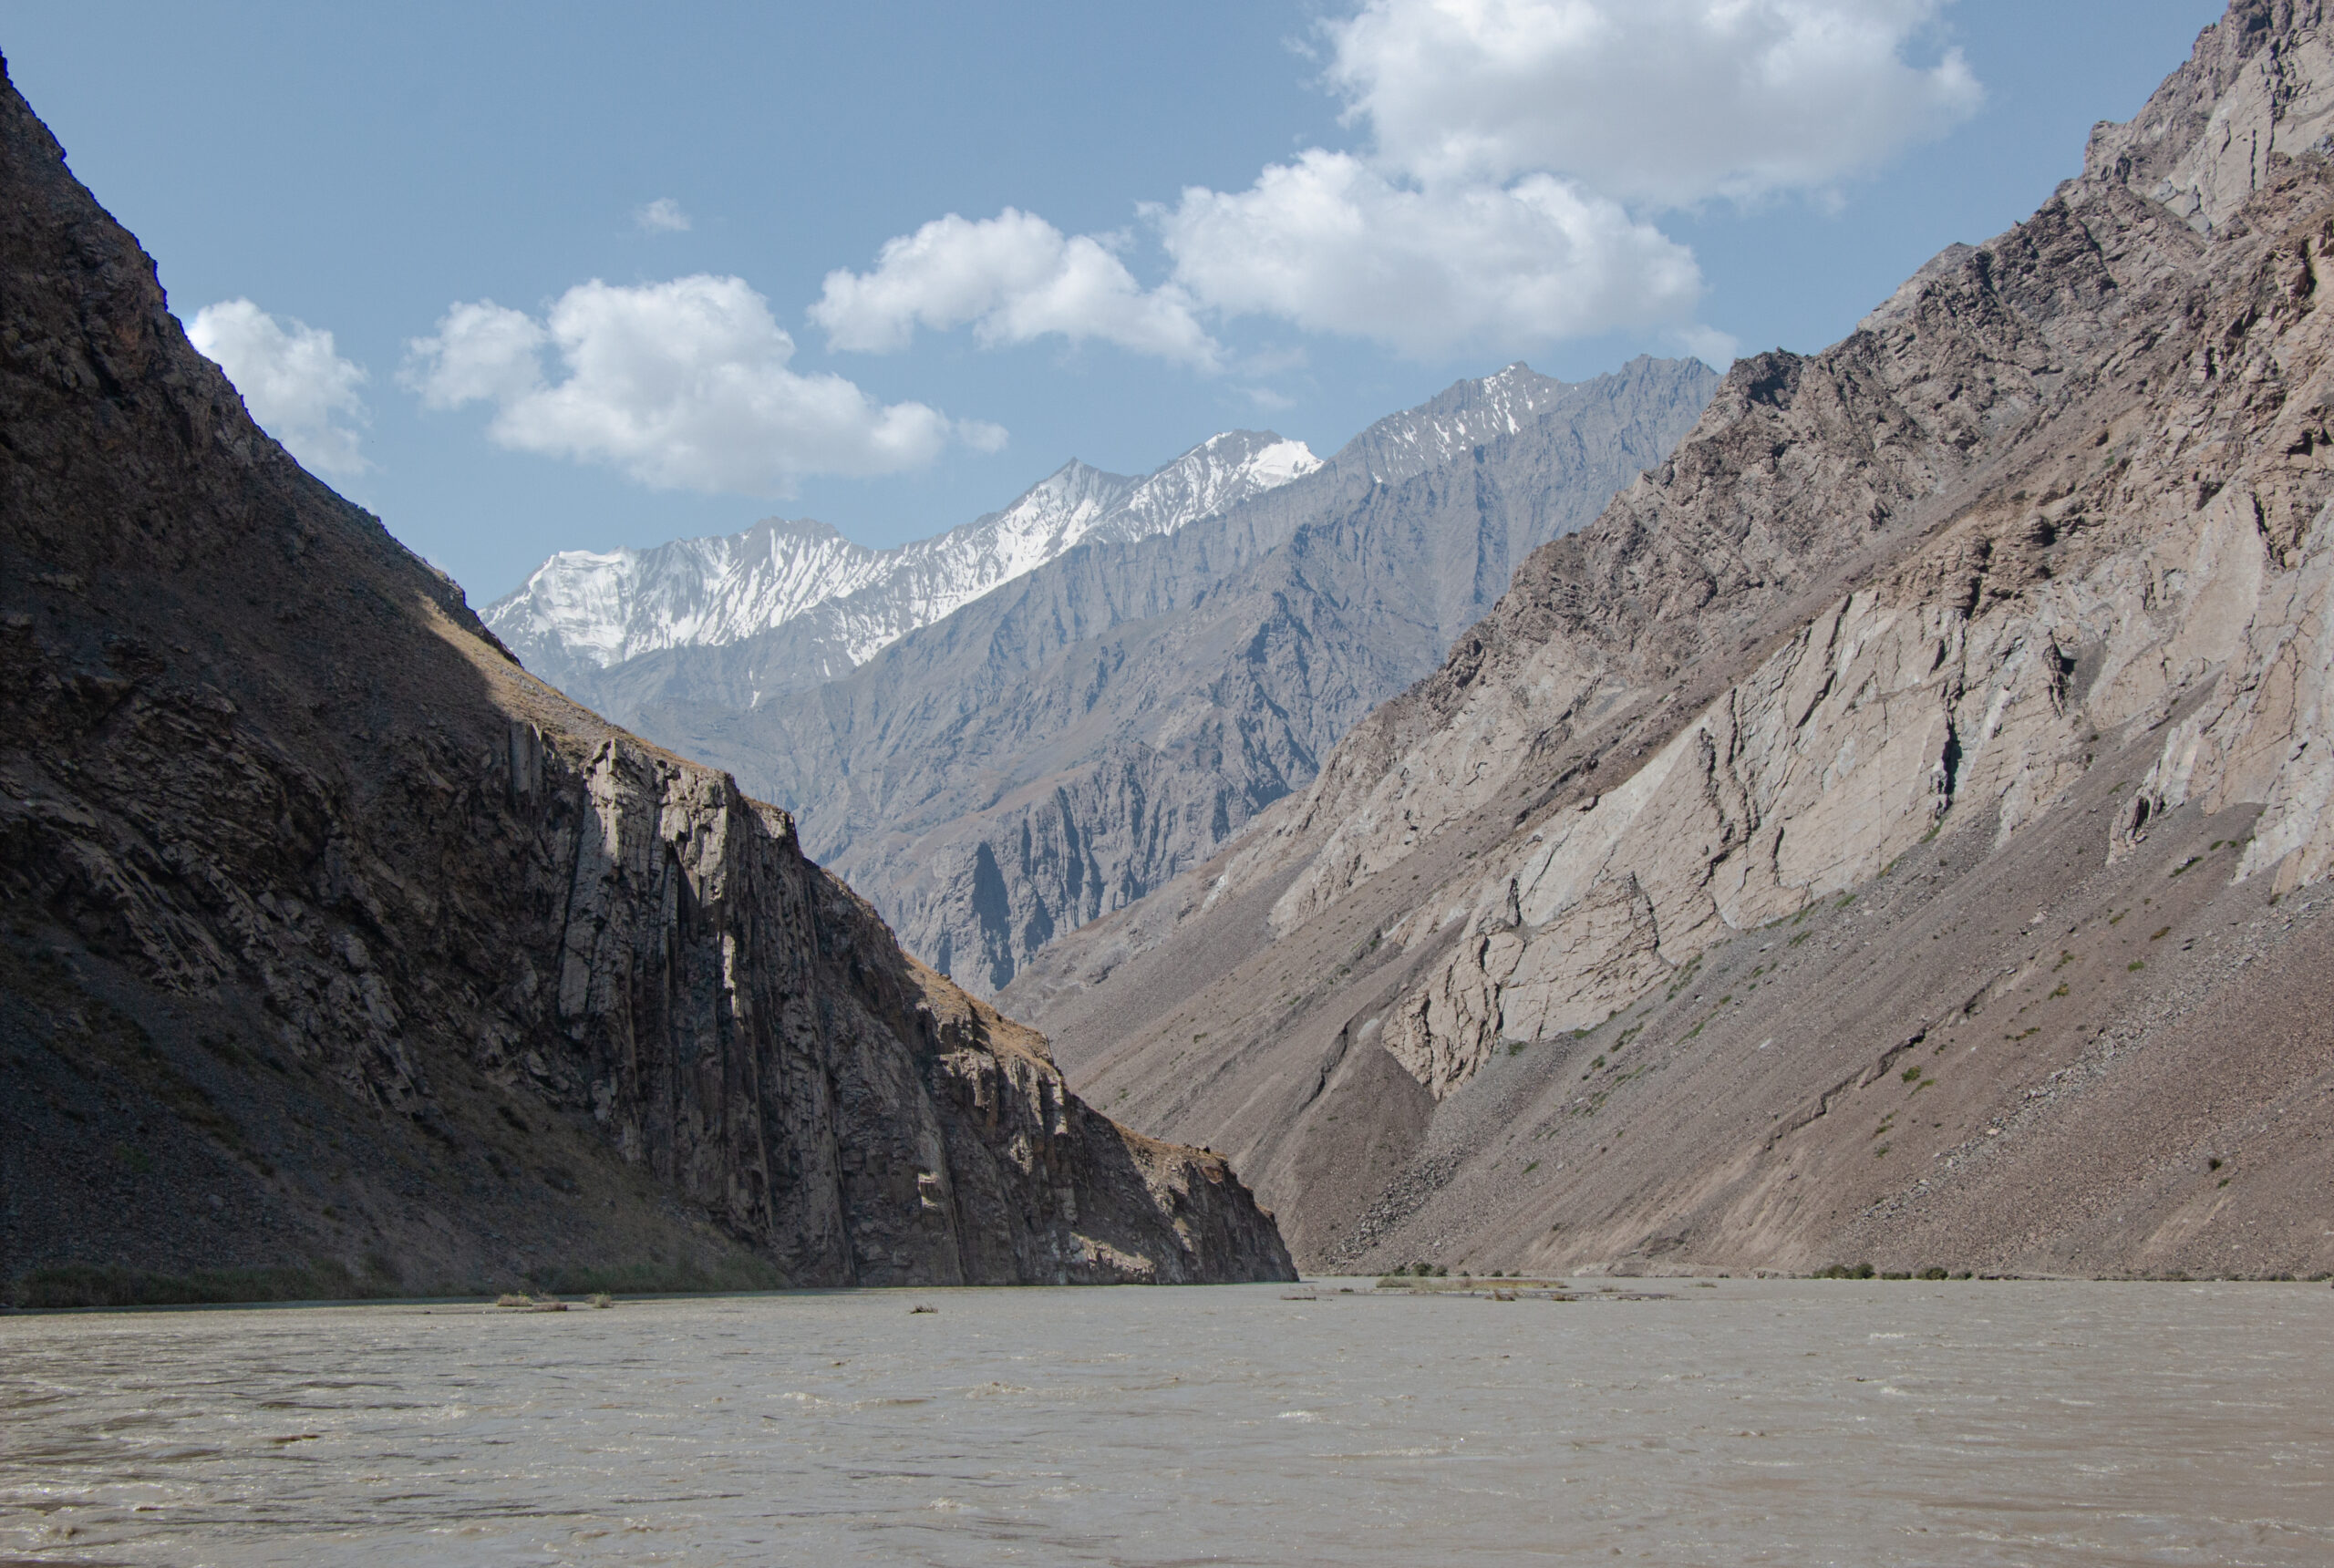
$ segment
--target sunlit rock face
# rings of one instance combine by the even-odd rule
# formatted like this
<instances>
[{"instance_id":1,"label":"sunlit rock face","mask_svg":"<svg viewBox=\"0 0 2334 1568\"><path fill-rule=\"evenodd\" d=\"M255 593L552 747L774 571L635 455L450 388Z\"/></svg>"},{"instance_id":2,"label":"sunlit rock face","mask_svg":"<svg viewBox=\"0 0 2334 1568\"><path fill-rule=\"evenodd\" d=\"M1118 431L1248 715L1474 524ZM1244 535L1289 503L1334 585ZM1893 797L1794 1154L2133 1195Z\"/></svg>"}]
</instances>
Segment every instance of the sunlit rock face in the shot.
<instances>
[{"instance_id":1,"label":"sunlit rock face","mask_svg":"<svg viewBox=\"0 0 2334 1568\"><path fill-rule=\"evenodd\" d=\"M2129 125L2095 132L2087 168L2028 222L1982 245L1952 247L1830 351L1738 362L1678 451L1584 530L1537 551L1442 668L1357 727L1306 789L1196 872L1044 954L1003 996L1055 1035L1074 1077L1145 1126L1233 1150L1313 1261L1468 1255L1560 1266L1677 1261L1785 1267L1929 1245L1999 1265L2086 1270L2327 1267L2334 1256L2299 1203L2227 1209L2226 1150L2247 1142L2294 1192L2321 1179L2326 1107L2301 1091L2322 1051L2315 892L2334 864L2329 635L2330 335L2319 303L2334 204L2323 140L2334 62L2319 5L2242 0Z\"/></svg>"}]
</instances>

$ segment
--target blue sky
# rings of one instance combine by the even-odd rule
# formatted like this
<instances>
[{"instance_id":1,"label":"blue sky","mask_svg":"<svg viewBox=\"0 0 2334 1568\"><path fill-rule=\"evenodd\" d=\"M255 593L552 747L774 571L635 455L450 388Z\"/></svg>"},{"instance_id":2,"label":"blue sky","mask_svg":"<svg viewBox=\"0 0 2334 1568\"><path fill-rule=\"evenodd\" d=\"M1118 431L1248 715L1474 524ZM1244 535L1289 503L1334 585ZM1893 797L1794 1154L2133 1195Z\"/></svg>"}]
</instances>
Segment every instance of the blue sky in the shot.
<instances>
[{"instance_id":1,"label":"blue sky","mask_svg":"<svg viewBox=\"0 0 2334 1568\"><path fill-rule=\"evenodd\" d=\"M2222 8L2216 0L1765 0L1764 87L1735 69L1745 35L1710 31L1709 0L1388 0L1168 7L879 3L642 8L587 4L372 7L13 0L0 15L10 72L96 193L148 246L182 319L218 304L200 335L310 461L486 603L552 552L734 531L764 515L816 516L874 545L928 535L1002 504L1069 457L1142 472L1223 428L1272 428L1327 452L1371 419L1517 358L1566 377L1591 375L1640 353L1823 347L1947 242L1984 239L2026 215L2076 168L2091 121L2130 116Z\"/></svg>"}]
</instances>

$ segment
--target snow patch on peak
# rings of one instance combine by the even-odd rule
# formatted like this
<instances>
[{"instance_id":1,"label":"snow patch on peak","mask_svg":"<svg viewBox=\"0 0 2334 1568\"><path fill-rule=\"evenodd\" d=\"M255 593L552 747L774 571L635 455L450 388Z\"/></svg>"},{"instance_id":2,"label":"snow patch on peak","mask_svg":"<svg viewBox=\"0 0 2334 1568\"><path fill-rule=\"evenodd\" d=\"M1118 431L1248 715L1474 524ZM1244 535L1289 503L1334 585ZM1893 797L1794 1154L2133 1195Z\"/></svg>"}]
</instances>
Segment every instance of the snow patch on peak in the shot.
<instances>
[{"instance_id":1,"label":"snow patch on peak","mask_svg":"<svg viewBox=\"0 0 2334 1568\"><path fill-rule=\"evenodd\" d=\"M732 644L814 614L832 623L827 641L851 665L1090 539L1121 541L1168 533L1302 477L1322 465L1305 445L1268 432L1233 431L1215 436L1144 479L1111 474L1073 459L1001 511L933 538L883 552L854 544L828 525L810 520L768 519L737 536L677 541L647 551L560 552L518 591L490 607L482 618L532 668L554 680L578 666L597 671L656 650ZM814 679L842 673L821 667Z\"/></svg>"}]
</instances>

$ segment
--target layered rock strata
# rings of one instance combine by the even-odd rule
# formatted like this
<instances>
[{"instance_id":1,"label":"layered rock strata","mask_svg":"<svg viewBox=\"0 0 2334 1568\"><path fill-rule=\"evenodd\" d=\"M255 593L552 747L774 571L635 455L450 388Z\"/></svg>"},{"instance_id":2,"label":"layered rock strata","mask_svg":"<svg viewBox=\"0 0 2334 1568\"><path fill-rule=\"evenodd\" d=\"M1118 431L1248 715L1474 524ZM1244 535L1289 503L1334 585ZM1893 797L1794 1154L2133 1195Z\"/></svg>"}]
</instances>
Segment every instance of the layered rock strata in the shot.
<instances>
[{"instance_id":1,"label":"layered rock strata","mask_svg":"<svg viewBox=\"0 0 2334 1568\"><path fill-rule=\"evenodd\" d=\"M1288 1214L1300 1256L1368 1263L1459 1253L1480 1264L1801 1267L1865 1253L1897 1265L2279 1272L2334 1266L2319 1224L2333 1060L2308 961L2334 830L2327 768L2329 339L2318 294L2334 231L2334 180L2319 145L2329 44L2319 5L2241 0L2133 122L2097 131L2084 175L2009 234L1947 253L1831 351L1742 361L1678 453L1581 533L1537 552L1444 668L1357 728L1306 797L1274 810L1233 854L1056 948L1006 998L1057 1035L1077 1078L1144 1124L1229 1147ZM2213 1016L2257 1022L2203 1048L2192 1032ZM2241 1203L2216 1175L2242 1148L2250 1188Z\"/></svg>"},{"instance_id":2,"label":"layered rock strata","mask_svg":"<svg viewBox=\"0 0 2334 1568\"><path fill-rule=\"evenodd\" d=\"M1222 1159L1128 1133L1069 1092L1043 1042L905 956L868 906L803 855L790 818L712 773L618 732L522 672L445 581L259 433L222 374L189 346L142 253L68 174L57 146L11 88L0 96L0 1276L36 1301L476 1287L535 1283L841 1284L1231 1280L1286 1275L1280 1238Z\"/></svg>"}]
</instances>

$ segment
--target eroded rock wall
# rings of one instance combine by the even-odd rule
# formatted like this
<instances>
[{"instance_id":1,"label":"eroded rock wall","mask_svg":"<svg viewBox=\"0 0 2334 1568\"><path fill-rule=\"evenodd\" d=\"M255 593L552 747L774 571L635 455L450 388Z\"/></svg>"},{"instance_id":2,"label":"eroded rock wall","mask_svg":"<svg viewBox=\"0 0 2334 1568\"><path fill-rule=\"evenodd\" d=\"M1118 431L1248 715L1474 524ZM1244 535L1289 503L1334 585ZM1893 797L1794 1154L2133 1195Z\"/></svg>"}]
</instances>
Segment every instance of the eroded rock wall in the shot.
<instances>
[{"instance_id":1,"label":"eroded rock wall","mask_svg":"<svg viewBox=\"0 0 2334 1568\"><path fill-rule=\"evenodd\" d=\"M141 252L67 172L58 148L13 89L0 89L0 884L7 903L0 1017L13 1123L0 1155L0 1274L25 1283L243 1277L428 1289L584 1278L811 1284L1280 1278L1289 1267L1277 1233L1221 1159L1130 1134L1070 1095L1042 1042L904 956L870 908L802 855L788 815L584 712L520 670L446 582L255 429L223 376L188 346Z\"/></svg>"}]
</instances>

